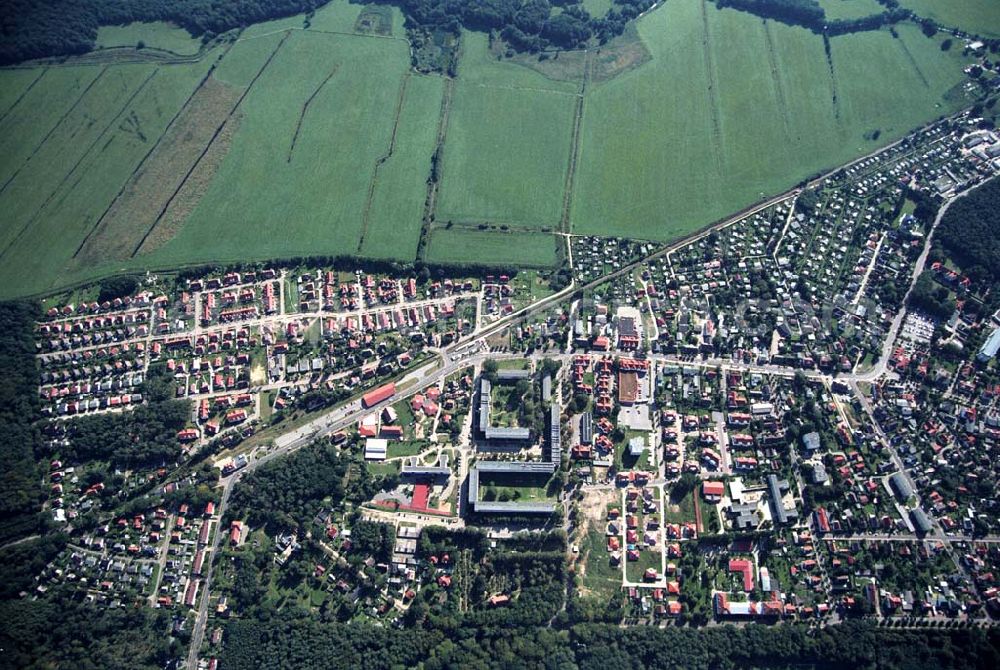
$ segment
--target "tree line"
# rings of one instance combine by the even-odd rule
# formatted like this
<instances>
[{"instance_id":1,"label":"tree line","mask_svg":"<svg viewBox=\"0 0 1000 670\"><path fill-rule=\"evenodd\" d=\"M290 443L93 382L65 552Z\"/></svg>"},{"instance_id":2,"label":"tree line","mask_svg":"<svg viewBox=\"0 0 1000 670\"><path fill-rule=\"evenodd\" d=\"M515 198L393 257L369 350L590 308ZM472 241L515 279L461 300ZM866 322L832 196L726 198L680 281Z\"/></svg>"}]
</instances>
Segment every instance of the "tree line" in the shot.
<instances>
[{"instance_id":1,"label":"tree line","mask_svg":"<svg viewBox=\"0 0 1000 670\"><path fill-rule=\"evenodd\" d=\"M46 493L41 484L44 473L38 461L43 451L43 442L36 424L40 417L40 405L38 393L40 378L34 357L35 347L33 336L34 323L40 313L39 305L28 302L0 302L0 425L3 429L0 445L0 462L4 463L0 478L0 544L20 536L31 534L44 527L45 518L40 511Z\"/></svg>"},{"instance_id":2,"label":"tree line","mask_svg":"<svg viewBox=\"0 0 1000 670\"><path fill-rule=\"evenodd\" d=\"M363 657L367 668L419 667L429 670L444 668L573 668L601 670L616 668L681 667L695 669L751 667L876 668L891 670L906 668L993 668L1000 661L997 632L981 630L907 630L878 628L867 622L851 622L814 631L798 625L730 627L726 626L709 629L636 627L628 628L599 624L583 624L561 630L543 627L460 627L449 630L399 630L355 624L321 624L310 618L294 620L236 621L228 624L221 665L226 668L351 668Z\"/></svg>"}]
</instances>

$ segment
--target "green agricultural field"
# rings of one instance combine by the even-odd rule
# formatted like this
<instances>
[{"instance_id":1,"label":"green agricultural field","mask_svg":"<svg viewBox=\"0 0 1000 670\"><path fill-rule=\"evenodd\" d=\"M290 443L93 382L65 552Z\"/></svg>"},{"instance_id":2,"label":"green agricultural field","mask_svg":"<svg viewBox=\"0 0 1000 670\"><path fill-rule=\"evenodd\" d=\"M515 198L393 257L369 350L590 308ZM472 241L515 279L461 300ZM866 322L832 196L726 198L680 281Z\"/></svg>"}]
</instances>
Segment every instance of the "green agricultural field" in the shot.
<instances>
[{"instance_id":1,"label":"green agricultural field","mask_svg":"<svg viewBox=\"0 0 1000 670\"><path fill-rule=\"evenodd\" d=\"M309 31L291 31L244 100L228 151L175 237L149 253L146 261L157 265L303 255L357 253L364 211L377 160L388 152L408 59L406 42L349 35L332 35Z\"/></svg>"},{"instance_id":2,"label":"green agricultural field","mask_svg":"<svg viewBox=\"0 0 1000 670\"><path fill-rule=\"evenodd\" d=\"M467 228L455 227L450 229L440 228L432 231L426 257L429 262L452 263L478 263L502 265L520 265L532 267L551 267L557 263L557 236L547 233L483 231Z\"/></svg>"},{"instance_id":3,"label":"green agricultural field","mask_svg":"<svg viewBox=\"0 0 1000 670\"><path fill-rule=\"evenodd\" d=\"M119 26L100 26L96 40L96 48L135 47L141 40L146 48L160 49L182 55L191 55L197 53L200 47L200 40L193 37L184 29L166 22L136 22Z\"/></svg>"},{"instance_id":4,"label":"green agricultural field","mask_svg":"<svg viewBox=\"0 0 1000 670\"><path fill-rule=\"evenodd\" d=\"M149 151L208 69L209 60L193 64L162 66L142 65L94 67L95 75L85 93L74 93L72 101L24 161L10 166L8 181L0 194L0 211L5 211L4 224L0 230L0 279L3 283L0 295L12 295L44 291L67 280L62 271L144 155ZM17 109L5 121L27 123ZM34 110L23 109L25 116Z\"/></svg>"},{"instance_id":5,"label":"green agricultural field","mask_svg":"<svg viewBox=\"0 0 1000 670\"><path fill-rule=\"evenodd\" d=\"M427 177L429 173L437 135L437 118L440 111L445 80L435 76L413 75L407 78L405 95L396 128L392 154L379 168L360 251L364 256L408 261L415 259L422 222Z\"/></svg>"},{"instance_id":6,"label":"green agricultural field","mask_svg":"<svg viewBox=\"0 0 1000 670\"><path fill-rule=\"evenodd\" d=\"M954 91L964 78L962 68L966 62L957 49L942 53L939 39L924 38L915 26L899 26L900 39L894 39L888 30L839 36L831 40L832 61L827 59L822 38L804 29L762 20L748 13L716 7L698 0L673 0L638 21L638 32L653 55L650 61L618 77L589 88L585 105L571 218L573 232L665 240L699 229L767 196L786 190L801 179L870 152L924 123L961 108L966 101Z\"/></svg>"},{"instance_id":7,"label":"green agricultural field","mask_svg":"<svg viewBox=\"0 0 1000 670\"><path fill-rule=\"evenodd\" d=\"M819 0L819 4L823 9L828 20L846 20L859 18L883 13L886 9L875 0Z\"/></svg>"},{"instance_id":8,"label":"green agricultural field","mask_svg":"<svg viewBox=\"0 0 1000 670\"><path fill-rule=\"evenodd\" d=\"M946 27L951 27L988 37L1000 37L1000 4L995 0L900 0L900 6L913 10L918 16L931 19Z\"/></svg>"},{"instance_id":9,"label":"green agricultural field","mask_svg":"<svg viewBox=\"0 0 1000 670\"><path fill-rule=\"evenodd\" d=\"M532 228L558 229L562 214L563 195L572 141L572 127L579 87L577 82L550 79L532 69L506 61L500 61L489 51L487 35L464 32L458 80L451 103L442 162L442 178L436 211L437 221L485 222Z\"/></svg>"}]
</instances>

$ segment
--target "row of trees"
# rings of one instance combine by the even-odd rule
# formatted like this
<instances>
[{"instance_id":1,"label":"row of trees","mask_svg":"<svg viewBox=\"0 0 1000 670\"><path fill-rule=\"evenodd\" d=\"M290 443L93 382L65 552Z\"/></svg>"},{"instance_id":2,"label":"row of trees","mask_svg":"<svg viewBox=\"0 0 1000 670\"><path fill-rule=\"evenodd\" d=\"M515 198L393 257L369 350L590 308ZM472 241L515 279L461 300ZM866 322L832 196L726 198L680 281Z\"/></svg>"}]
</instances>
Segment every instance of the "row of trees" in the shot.
<instances>
[{"instance_id":1,"label":"row of trees","mask_svg":"<svg viewBox=\"0 0 1000 670\"><path fill-rule=\"evenodd\" d=\"M44 522L40 509L46 493L41 485L42 472L37 462L42 452L42 439L35 424L40 415L38 395L39 375L34 356L33 324L39 313L38 305L26 302L0 303L0 425L4 426L0 444L0 461L3 465L3 471L0 475L0 543L37 531Z\"/></svg>"}]
</instances>

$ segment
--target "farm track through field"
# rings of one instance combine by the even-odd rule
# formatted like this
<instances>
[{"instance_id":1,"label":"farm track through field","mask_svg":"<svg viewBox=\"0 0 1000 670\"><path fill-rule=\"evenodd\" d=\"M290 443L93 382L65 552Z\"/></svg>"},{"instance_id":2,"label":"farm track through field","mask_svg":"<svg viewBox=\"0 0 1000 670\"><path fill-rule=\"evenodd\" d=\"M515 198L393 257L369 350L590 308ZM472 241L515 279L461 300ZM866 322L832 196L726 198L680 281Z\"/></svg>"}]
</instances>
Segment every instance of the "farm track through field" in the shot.
<instances>
[{"instance_id":1,"label":"farm track through field","mask_svg":"<svg viewBox=\"0 0 1000 670\"><path fill-rule=\"evenodd\" d=\"M285 43L291 33L288 31L275 47L226 116L213 133L211 138L187 172L159 212L153 223L140 240L130 255L132 259L137 255L169 209L171 204L187 183L190 176L194 172L227 124L228 124L258 80Z\"/></svg>"},{"instance_id":2,"label":"farm track through field","mask_svg":"<svg viewBox=\"0 0 1000 670\"><path fill-rule=\"evenodd\" d=\"M832 104L835 118L838 122L841 118L840 111L840 105L837 90L837 80L832 55L832 48L828 35L823 35L824 49L830 77Z\"/></svg>"},{"instance_id":3,"label":"farm track through field","mask_svg":"<svg viewBox=\"0 0 1000 670\"><path fill-rule=\"evenodd\" d=\"M395 149L398 127L406 92L410 77L410 69L401 78L394 116L389 145L386 153L379 157L374 164L362 217L362 226L356 253L361 253L368 230L371 210L380 169L392 156Z\"/></svg>"},{"instance_id":4,"label":"farm track through field","mask_svg":"<svg viewBox=\"0 0 1000 670\"><path fill-rule=\"evenodd\" d=\"M442 177L442 168L445 143L452 99L454 92L455 80L449 77L445 79L445 84L442 97L434 155L436 159L433 178L429 178L427 182L427 194L425 200L424 214L418 244L418 259L423 260L426 255L426 250L431 226L435 218L437 193Z\"/></svg>"},{"instance_id":5,"label":"farm track through field","mask_svg":"<svg viewBox=\"0 0 1000 670\"><path fill-rule=\"evenodd\" d=\"M17 106L21 101L32 89L43 76L48 72L48 68L42 68L39 74L25 89L0 117L0 123L3 123L9 115Z\"/></svg>"},{"instance_id":6,"label":"farm track through field","mask_svg":"<svg viewBox=\"0 0 1000 670\"><path fill-rule=\"evenodd\" d=\"M164 128L163 132L140 160L133 171L124 182L118 192L78 246L72 257L77 258L93 235L98 231L110 211L121 198L128 187L145 168L150 159L161 145L163 138L167 136L177 121L184 114L205 84L212 76L215 68L213 64L208 71ZM222 55L223 58L233 46L231 42Z\"/></svg>"},{"instance_id":7,"label":"farm track through field","mask_svg":"<svg viewBox=\"0 0 1000 670\"><path fill-rule=\"evenodd\" d=\"M7 187L20 172L31 160L44 145L49 138L77 107L91 89L104 75L107 71L109 67L105 66L98 74L84 89L78 97L73 103L45 135L17 169L4 183L0 188L0 194L4 193Z\"/></svg>"},{"instance_id":8,"label":"farm track through field","mask_svg":"<svg viewBox=\"0 0 1000 670\"><path fill-rule=\"evenodd\" d=\"M339 65L335 65L328 75L323 80L304 103L299 117L296 126L287 156L286 162L290 163L298 137L300 133L303 121L310 105L328 81L335 75L339 68Z\"/></svg>"},{"instance_id":9,"label":"farm track through field","mask_svg":"<svg viewBox=\"0 0 1000 670\"><path fill-rule=\"evenodd\" d=\"M37 210L0 254L0 259L4 258L10 250L38 218L55 196L76 172L82 163L86 160L97 145L107 134L110 129L115 125L135 99L145 88L158 72L158 69L154 69L128 97L120 109L95 138L81 155L72 167L52 190Z\"/></svg>"},{"instance_id":10,"label":"farm track through field","mask_svg":"<svg viewBox=\"0 0 1000 670\"><path fill-rule=\"evenodd\" d=\"M571 224L570 219L573 193L580 146L581 129L584 110L586 89L591 75L592 59L591 51L586 51L579 95L577 99L574 114L569 158L564 187L564 194L559 231L569 234Z\"/></svg>"},{"instance_id":11,"label":"farm track through field","mask_svg":"<svg viewBox=\"0 0 1000 670\"><path fill-rule=\"evenodd\" d=\"M788 107L787 98L775 49L770 22L764 19L765 49L767 53L769 66L786 138L790 141L793 139L790 128L790 123L788 115Z\"/></svg>"},{"instance_id":12,"label":"farm track through field","mask_svg":"<svg viewBox=\"0 0 1000 670\"><path fill-rule=\"evenodd\" d=\"M723 174L723 165L722 148L723 144L721 114L721 106L719 101L717 88L718 80L715 69L715 65L710 38L709 18L707 12L707 0L701 0L701 12L703 28L702 42L705 65L708 78L708 95L709 109L713 130L712 144L714 160L718 174Z\"/></svg>"},{"instance_id":13,"label":"farm track through field","mask_svg":"<svg viewBox=\"0 0 1000 670\"><path fill-rule=\"evenodd\" d=\"M535 87L531 87L508 85L504 85L492 83L469 83L464 84L483 88L516 91L520 91L551 94L574 97L582 97L582 91L578 92L574 92L562 91L554 89Z\"/></svg>"},{"instance_id":14,"label":"farm track through field","mask_svg":"<svg viewBox=\"0 0 1000 670\"><path fill-rule=\"evenodd\" d=\"M930 84L913 55L907 46L904 40L900 38L892 40L898 43L909 63L911 64L920 80L925 87L926 88L930 88Z\"/></svg>"}]
</instances>

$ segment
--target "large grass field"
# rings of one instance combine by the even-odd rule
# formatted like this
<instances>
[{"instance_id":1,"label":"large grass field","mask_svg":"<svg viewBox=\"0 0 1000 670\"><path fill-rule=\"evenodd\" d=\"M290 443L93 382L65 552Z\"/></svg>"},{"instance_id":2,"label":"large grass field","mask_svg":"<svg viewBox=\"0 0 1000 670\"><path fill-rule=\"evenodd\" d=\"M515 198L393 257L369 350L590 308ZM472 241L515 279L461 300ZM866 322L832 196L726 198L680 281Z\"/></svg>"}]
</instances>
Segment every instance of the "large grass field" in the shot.
<instances>
[{"instance_id":1,"label":"large grass field","mask_svg":"<svg viewBox=\"0 0 1000 670\"><path fill-rule=\"evenodd\" d=\"M832 38L828 48L816 34L699 0L671 0L648 14L620 40L595 53L499 60L485 33L464 33L456 80L413 73L400 10L333 0L308 18L302 15L252 26L189 63L114 63L112 54L41 67L0 69L0 297L39 293L123 270L315 255L346 255L411 260L417 255L431 165L443 110L447 113L437 195L425 250L425 260L550 266L557 262L564 202L570 201L570 232L664 240L692 231L815 174L885 145L914 128L968 104L960 90L965 60L958 46L942 52L943 34L927 39L915 25ZM164 23L102 28L98 42L195 53L199 43ZM964 0L966 20L985 27L996 12L990 4ZM830 13L866 13L875 0L822 0ZM577 147L573 147L576 109L583 109Z\"/></svg>"},{"instance_id":2,"label":"large grass field","mask_svg":"<svg viewBox=\"0 0 1000 670\"><path fill-rule=\"evenodd\" d=\"M97 48L136 47L140 41L147 48L161 49L182 55L189 55L197 53L200 47L200 40L193 37L184 29L166 22L136 22L119 26L103 26L98 29L96 44Z\"/></svg>"},{"instance_id":3,"label":"large grass field","mask_svg":"<svg viewBox=\"0 0 1000 670\"><path fill-rule=\"evenodd\" d=\"M900 0L900 6L913 10L918 16L929 18L946 27L952 27L987 37L1000 37L1000 3L995 0Z\"/></svg>"},{"instance_id":4,"label":"large grass field","mask_svg":"<svg viewBox=\"0 0 1000 670\"><path fill-rule=\"evenodd\" d=\"M450 229L438 228L431 233L427 253L427 261L446 263L478 262L486 264L514 264L535 267L546 267L554 265L557 259L556 250L557 237L551 234L532 232L522 232L481 231L474 229L455 227Z\"/></svg>"},{"instance_id":5,"label":"large grass field","mask_svg":"<svg viewBox=\"0 0 1000 670\"><path fill-rule=\"evenodd\" d=\"M589 90L585 106L572 215L573 232L665 240L695 230L767 196L787 189L801 179L875 149L930 120L961 108L963 100L947 94L963 80L963 59L959 51L941 52L939 39L927 39L912 25L899 26L900 39L894 39L888 30L836 37L831 40L832 63L827 61L822 38L806 30L763 20L753 15L694 0L673 0L638 21L638 31L652 53L651 62Z\"/></svg>"}]
</instances>

